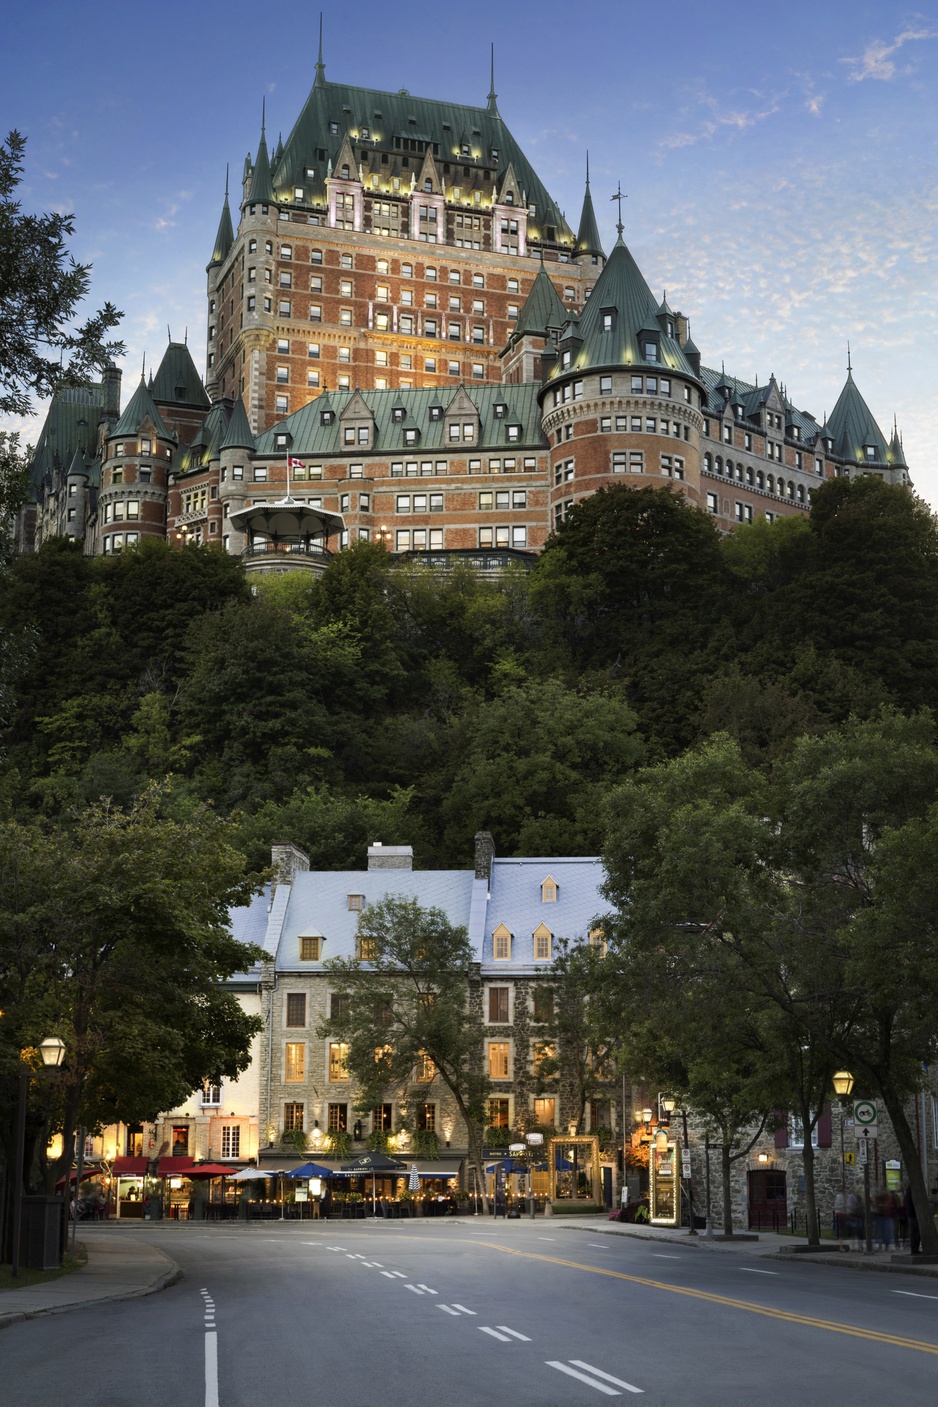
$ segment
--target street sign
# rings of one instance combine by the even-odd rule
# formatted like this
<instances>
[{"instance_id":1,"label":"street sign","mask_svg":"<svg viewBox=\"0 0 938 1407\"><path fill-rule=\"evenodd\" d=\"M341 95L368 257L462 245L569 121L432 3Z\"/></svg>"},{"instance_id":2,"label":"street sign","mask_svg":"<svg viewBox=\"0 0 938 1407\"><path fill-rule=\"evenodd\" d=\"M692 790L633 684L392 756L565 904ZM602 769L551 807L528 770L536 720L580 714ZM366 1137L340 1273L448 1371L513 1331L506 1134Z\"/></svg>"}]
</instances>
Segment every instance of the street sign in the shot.
<instances>
[{"instance_id":1,"label":"street sign","mask_svg":"<svg viewBox=\"0 0 938 1407\"><path fill-rule=\"evenodd\" d=\"M869 1100L857 1100L853 1106L853 1116L857 1126L861 1127L875 1124L877 1120L877 1107L875 1101Z\"/></svg>"},{"instance_id":2,"label":"street sign","mask_svg":"<svg viewBox=\"0 0 938 1407\"><path fill-rule=\"evenodd\" d=\"M681 1152L682 1166L682 1170L681 1174L683 1178L687 1179L692 1176L691 1165L691 1157L689 1149L684 1148Z\"/></svg>"},{"instance_id":3,"label":"street sign","mask_svg":"<svg viewBox=\"0 0 938 1407\"><path fill-rule=\"evenodd\" d=\"M862 1126L858 1126L855 1130L855 1136L858 1142L862 1144L866 1144L871 1141L878 1138L878 1123L872 1123Z\"/></svg>"},{"instance_id":4,"label":"street sign","mask_svg":"<svg viewBox=\"0 0 938 1407\"><path fill-rule=\"evenodd\" d=\"M856 1160L856 1156L853 1150L845 1151L844 1158L845 1165L849 1167L854 1167Z\"/></svg>"},{"instance_id":5,"label":"street sign","mask_svg":"<svg viewBox=\"0 0 938 1407\"><path fill-rule=\"evenodd\" d=\"M868 1145L865 1139L860 1143L859 1152L859 1160L862 1166L868 1164Z\"/></svg>"}]
</instances>

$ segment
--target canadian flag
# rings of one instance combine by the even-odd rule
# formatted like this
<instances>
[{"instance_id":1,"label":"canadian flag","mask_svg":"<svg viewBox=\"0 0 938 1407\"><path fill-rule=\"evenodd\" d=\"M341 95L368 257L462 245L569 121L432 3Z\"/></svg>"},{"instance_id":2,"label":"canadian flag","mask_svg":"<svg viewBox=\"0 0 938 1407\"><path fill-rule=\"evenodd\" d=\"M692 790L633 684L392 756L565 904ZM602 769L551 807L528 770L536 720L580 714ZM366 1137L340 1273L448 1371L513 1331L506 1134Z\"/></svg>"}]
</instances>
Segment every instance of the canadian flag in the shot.
<instances>
[{"instance_id":1,"label":"canadian flag","mask_svg":"<svg viewBox=\"0 0 938 1407\"><path fill-rule=\"evenodd\" d=\"M289 470L304 468L304 463L300 460L288 455L287 466Z\"/></svg>"}]
</instances>

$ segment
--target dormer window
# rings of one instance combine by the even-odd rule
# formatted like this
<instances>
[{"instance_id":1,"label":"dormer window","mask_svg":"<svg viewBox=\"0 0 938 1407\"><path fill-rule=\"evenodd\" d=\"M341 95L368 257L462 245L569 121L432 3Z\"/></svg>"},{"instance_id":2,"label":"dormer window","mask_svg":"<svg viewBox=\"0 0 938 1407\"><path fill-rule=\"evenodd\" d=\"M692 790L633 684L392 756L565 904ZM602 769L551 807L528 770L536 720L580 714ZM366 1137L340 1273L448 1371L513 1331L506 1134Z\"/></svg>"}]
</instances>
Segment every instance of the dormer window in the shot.
<instances>
[{"instance_id":1,"label":"dormer window","mask_svg":"<svg viewBox=\"0 0 938 1407\"><path fill-rule=\"evenodd\" d=\"M334 135L338 134L339 128L339 124L335 121L329 121L329 130L330 134Z\"/></svg>"},{"instance_id":2,"label":"dormer window","mask_svg":"<svg viewBox=\"0 0 938 1407\"><path fill-rule=\"evenodd\" d=\"M533 933L534 960L539 961L550 961L552 956L552 934L545 924L541 923Z\"/></svg>"},{"instance_id":3,"label":"dormer window","mask_svg":"<svg viewBox=\"0 0 938 1407\"><path fill-rule=\"evenodd\" d=\"M512 935L511 931L502 923L493 931L493 959L498 960L511 960Z\"/></svg>"},{"instance_id":4,"label":"dormer window","mask_svg":"<svg viewBox=\"0 0 938 1407\"><path fill-rule=\"evenodd\" d=\"M415 445L418 443L419 435L417 428L413 427L405 428L404 435L404 441L405 445Z\"/></svg>"},{"instance_id":5,"label":"dormer window","mask_svg":"<svg viewBox=\"0 0 938 1407\"><path fill-rule=\"evenodd\" d=\"M513 193L509 191L506 194L504 198L504 203L509 206L512 206L514 203L514 197Z\"/></svg>"},{"instance_id":6,"label":"dormer window","mask_svg":"<svg viewBox=\"0 0 938 1407\"><path fill-rule=\"evenodd\" d=\"M558 887L556 882L548 875L541 884L541 899L543 903L555 903L557 900Z\"/></svg>"},{"instance_id":7,"label":"dormer window","mask_svg":"<svg viewBox=\"0 0 938 1407\"><path fill-rule=\"evenodd\" d=\"M493 413L496 419L504 418L507 414L508 408L507 404L503 402L495 402L493 409Z\"/></svg>"},{"instance_id":8,"label":"dormer window","mask_svg":"<svg viewBox=\"0 0 938 1407\"><path fill-rule=\"evenodd\" d=\"M324 426L330 426L334 421L334 411L326 409L320 413L320 423Z\"/></svg>"},{"instance_id":9,"label":"dormer window","mask_svg":"<svg viewBox=\"0 0 938 1407\"><path fill-rule=\"evenodd\" d=\"M643 357L646 362L657 363L659 359L659 350L657 342L646 340L643 344Z\"/></svg>"},{"instance_id":10,"label":"dormer window","mask_svg":"<svg viewBox=\"0 0 938 1407\"><path fill-rule=\"evenodd\" d=\"M299 956L301 961L319 961L321 957L323 938L319 936L299 936L300 951Z\"/></svg>"},{"instance_id":11,"label":"dormer window","mask_svg":"<svg viewBox=\"0 0 938 1407\"><path fill-rule=\"evenodd\" d=\"M392 421L397 424L403 423L405 416L405 411L403 407L399 406L392 407Z\"/></svg>"},{"instance_id":12,"label":"dormer window","mask_svg":"<svg viewBox=\"0 0 938 1407\"><path fill-rule=\"evenodd\" d=\"M601 330L605 332L612 331L615 325L615 309L603 309L601 312Z\"/></svg>"},{"instance_id":13,"label":"dormer window","mask_svg":"<svg viewBox=\"0 0 938 1407\"><path fill-rule=\"evenodd\" d=\"M442 420L443 416L443 407L440 405L432 405L429 409L429 418L431 422L437 422Z\"/></svg>"},{"instance_id":14,"label":"dormer window","mask_svg":"<svg viewBox=\"0 0 938 1407\"><path fill-rule=\"evenodd\" d=\"M370 128L364 125L361 129L361 137L364 141L370 139Z\"/></svg>"},{"instance_id":15,"label":"dormer window","mask_svg":"<svg viewBox=\"0 0 938 1407\"><path fill-rule=\"evenodd\" d=\"M866 445L864 448L865 455L867 462L875 462L877 458L877 454L876 447L872 445Z\"/></svg>"},{"instance_id":16,"label":"dormer window","mask_svg":"<svg viewBox=\"0 0 938 1407\"><path fill-rule=\"evenodd\" d=\"M349 911L358 912L362 911L364 904L364 896L361 894L348 894L347 901Z\"/></svg>"},{"instance_id":17,"label":"dormer window","mask_svg":"<svg viewBox=\"0 0 938 1407\"><path fill-rule=\"evenodd\" d=\"M601 927L597 927L590 930L589 937L589 946L601 957L605 957L607 953L607 941L604 931Z\"/></svg>"}]
</instances>

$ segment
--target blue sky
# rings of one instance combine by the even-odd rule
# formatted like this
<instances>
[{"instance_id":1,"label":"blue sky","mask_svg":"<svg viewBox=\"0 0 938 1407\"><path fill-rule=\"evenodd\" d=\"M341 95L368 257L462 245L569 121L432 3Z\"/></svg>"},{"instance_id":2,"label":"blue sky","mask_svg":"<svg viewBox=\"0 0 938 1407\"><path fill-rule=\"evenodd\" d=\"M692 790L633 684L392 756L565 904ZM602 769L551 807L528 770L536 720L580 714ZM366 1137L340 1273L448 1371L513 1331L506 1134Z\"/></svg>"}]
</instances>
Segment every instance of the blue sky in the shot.
<instances>
[{"instance_id":1,"label":"blue sky","mask_svg":"<svg viewBox=\"0 0 938 1407\"><path fill-rule=\"evenodd\" d=\"M883 0L789 0L787 6L579 0L579 4L493 0L324 5L326 77L365 86L484 104L489 85L489 44L494 41L500 112L573 225L579 216L587 148L597 211L607 250L615 238L612 192L622 182L626 239L652 288L689 316L705 362L747 379L776 373L796 403L818 416L830 409L844 381L848 339L857 383L887 436L896 414L916 487L938 506L938 250L938 3L909 8ZM240 0L165 0L159 7L37 0L5 16L0 128L16 127L28 137L24 207L75 211L75 257L93 263L93 306L109 299L125 310L125 385L162 352L167 332L187 335L201 367L205 332L205 270L220 213L227 161L236 189L245 153L256 150L262 96L267 98L268 135L287 134L313 81L319 9L256 6Z\"/></svg>"}]
</instances>

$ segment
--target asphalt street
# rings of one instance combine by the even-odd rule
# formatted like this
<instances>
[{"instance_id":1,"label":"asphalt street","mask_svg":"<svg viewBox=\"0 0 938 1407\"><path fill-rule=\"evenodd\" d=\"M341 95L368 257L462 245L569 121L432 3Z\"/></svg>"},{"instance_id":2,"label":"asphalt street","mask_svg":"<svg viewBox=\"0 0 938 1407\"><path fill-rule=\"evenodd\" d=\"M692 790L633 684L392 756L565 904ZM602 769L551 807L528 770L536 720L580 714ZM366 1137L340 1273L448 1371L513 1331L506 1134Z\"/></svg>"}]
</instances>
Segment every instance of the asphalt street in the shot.
<instances>
[{"instance_id":1,"label":"asphalt street","mask_svg":"<svg viewBox=\"0 0 938 1407\"><path fill-rule=\"evenodd\" d=\"M242 1227L158 1225L133 1230L167 1251L183 1269L183 1280L158 1295L15 1324L0 1334L0 1397L12 1407L166 1407L255 1407L260 1402L295 1407L321 1402L337 1407L576 1407L616 1396L662 1407L932 1407L938 1395L938 1280L869 1273L567 1230L549 1222L406 1225L335 1222ZM86 1238L123 1235L119 1228L93 1227Z\"/></svg>"}]
</instances>

